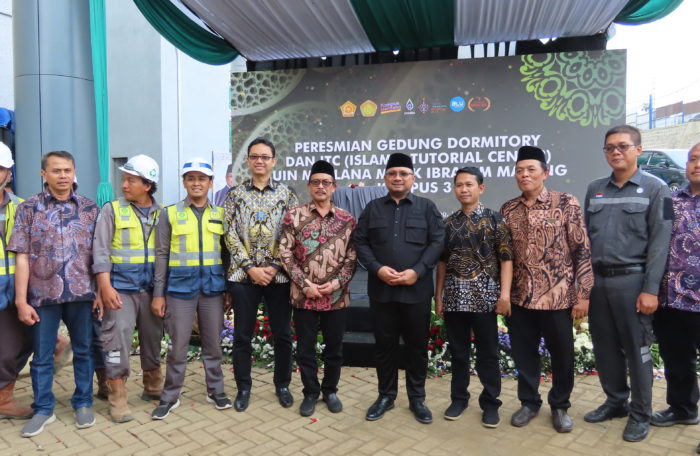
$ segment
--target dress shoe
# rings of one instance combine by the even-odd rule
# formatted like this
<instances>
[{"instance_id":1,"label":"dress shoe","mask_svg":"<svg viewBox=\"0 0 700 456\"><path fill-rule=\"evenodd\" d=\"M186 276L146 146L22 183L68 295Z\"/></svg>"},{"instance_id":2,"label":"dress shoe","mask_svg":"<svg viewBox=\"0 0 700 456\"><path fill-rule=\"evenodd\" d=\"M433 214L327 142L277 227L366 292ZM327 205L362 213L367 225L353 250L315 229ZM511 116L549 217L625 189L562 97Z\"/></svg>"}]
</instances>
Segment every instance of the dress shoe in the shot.
<instances>
[{"instance_id":1,"label":"dress shoe","mask_svg":"<svg viewBox=\"0 0 700 456\"><path fill-rule=\"evenodd\" d=\"M374 421L378 420L382 418L386 412L394 408L394 400L388 396L380 395L376 401L371 405L367 412L366 416L366 420L370 421Z\"/></svg>"},{"instance_id":2,"label":"dress shoe","mask_svg":"<svg viewBox=\"0 0 700 456\"><path fill-rule=\"evenodd\" d=\"M424 424L428 424L432 423L432 414L423 401L419 400L411 400L410 403L409 408L417 421Z\"/></svg>"},{"instance_id":3,"label":"dress shoe","mask_svg":"<svg viewBox=\"0 0 700 456\"><path fill-rule=\"evenodd\" d=\"M538 413L538 411L533 410L524 405L512 415L511 420L511 424L516 427L523 427L527 425Z\"/></svg>"},{"instance_id":4,"label":"dress shoe","mask_svg":"<svg viewBox=\"0 0 700 456\"><path fill-rule=\"evenodd\" d=\"M639 422L634 419L630 417L624 430L623 435L623 440L630 442L637 442L641 441L645 439L648 433L649 427L649 423Z\"/></svg>"},{"instance_id":5,"label":"dress shoe","mask_svg":"<svg viewBox=\"0 0 700 456\"><path fill-rule=\"evenodd\" d=\"M306 417L310 416L314 413L315 409L316 401L317 403L318 398L317 396L305 395L300 407L299 411L301 416Z\"/></svg>"},{"instance_id":6,"label":"dress shoe","mask_svg":"<svg viewBox=\"0 0 700 456\"><path fill-rule=\"evenodd\" d=\"M250 396L251 393L250 390L239 390L234 401L234 409L239 412L246 410L249 404Z\"/></svg>"},{"instance_id":7,"label":"dress shoe","mask_svg":"<svg viewBox=\"0 0 700 456\"><path fill-rule=\"evenodd\" d=\"M338 397L336 393L331 393L323 396L323 400L326 404L328 409L331 413L338 413L342 411L343 407L342 403Z\"/></svg>"},{"instance_id":8,"label":"dress shoe","mask_svg":"<svg viewBox=\"0 0 700 456\"><path fill-rule=\"evenodd\" d=\"M560 433L567 433L573 431L573 421L568 414L566 409L552 409L552 424L555 430Z\"/></svg>"},{"instance_id":9,"label":"dress shoe","mask_svg":"<svg viewBox=\"0 0 700 456\"><path fill-rule=\"evenodd\" d=\"M605 404L604 404L596 409L584 415L584 421L591 423L597 423L616 418L624 417L629 414L628 405L626 404L621 406L615 407Z\"/></svg>"},{"instance_id":10,"label":"dress shoe","mask_svg":"<svg viewBox=\"0 0 700 456\"><path fill-rule=\"evenodd\" d=\"M651 417L651 424L660 427L665 427L672 426L676 424L693 425L699 424L700 420L697 415L693 417L688 417L680 415L669 408L667 409L653 413Z\"/></svg>"},{"instance_id":11,"label":"dress shoe","mask_svg":"<svg viewBox=\"0 0 700 456\"><path fill-rule=\"evenodd\" d=\"M291 407L294 401L291 393L287 387L280 387L282 388L277 388L276 393L279 402L282 407L287 408Z\"/></svg>"},{"instance_id":12,"label":"dress shoe","mask_svg":"<svg viewBox=\"0 0 700 456\"><path fill-rule=\"evenodd\" d=\"M450 405L445 411L443 416L446 420L450 420L452 421L456 420L461 417L462 413L468 406L462 401L453 401Z\"/></svg>"}]
</instances>

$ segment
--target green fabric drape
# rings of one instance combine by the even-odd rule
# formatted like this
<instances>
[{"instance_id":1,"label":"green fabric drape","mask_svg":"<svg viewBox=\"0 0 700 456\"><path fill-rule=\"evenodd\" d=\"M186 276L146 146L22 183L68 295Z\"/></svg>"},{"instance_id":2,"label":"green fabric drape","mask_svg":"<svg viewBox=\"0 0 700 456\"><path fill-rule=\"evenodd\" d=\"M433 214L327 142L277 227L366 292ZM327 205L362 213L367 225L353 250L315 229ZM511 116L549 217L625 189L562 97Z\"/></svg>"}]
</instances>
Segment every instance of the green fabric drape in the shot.
<instances>
[{"instance_id":1,"label":"green fabric drape","mask_svg":"<svg viewBox=\"0 0 700 456\"><path fill-rule=\"evenodd\" d=\"M455 7L454 0L351 0L352 5L370 41L377 51L389 51L399 49L411 49L454 45L454 23Z\"/></svg>"},{"instance_id":2,"label":"green fabric drape","mask_svg":"<svg viewBox=\"0 0 700 456\"><path fill-rule=\"evenodd\" d=\"M662 18L669 14L673 11L681 4L683 0L631 0L615 18L614 22L626 25L636 25L651 22Z\"/></svg>"},{"instance_id":3,"label":"green fabric drape","mask_svg":"<svg viewBox=\"0 0 700 456\"><path fill-rule=\"evenodd\" d=\"M93 79L95 102L97 147L99 176L100 180L97 189L96 200L99 207L113 198L113 191L109 181L109 167L110 163L109 144L109 131L107 85L106 33L105 7L104 0L90 0L89 8L90 12L91 51L92 57Z\"/></svg>"},{"instance_id":4,"label":"green fabric drape","mask_svg":"<svg viewBox=\"0 0 700 456\"><path fill-rule=\"evenodd\" d=\"M137 7L152 26L166 39L177 48L191 57L206 64L217 65L229 63L239 55L238 51L223 39L205 30L181 11L169 0L133 0Z\"/></svg>"}]
</instances>

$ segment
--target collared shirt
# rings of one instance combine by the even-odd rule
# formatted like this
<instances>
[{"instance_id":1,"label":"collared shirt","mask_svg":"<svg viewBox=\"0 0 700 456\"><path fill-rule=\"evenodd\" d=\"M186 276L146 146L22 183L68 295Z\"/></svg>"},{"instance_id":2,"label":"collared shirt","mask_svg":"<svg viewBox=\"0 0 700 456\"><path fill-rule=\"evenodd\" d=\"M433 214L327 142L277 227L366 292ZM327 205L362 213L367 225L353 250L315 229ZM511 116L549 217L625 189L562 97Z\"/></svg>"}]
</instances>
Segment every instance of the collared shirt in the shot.
<instances>
[{"instance_id":1,"label":"collared shirt","mask_svg":"<svg viewBox=\"0 0 700 456\"><path fill-rule=\"evenodd\" d=\"M92 201L73 192L66 201L58 200L48 191L33 196L18 206L15 225L7 250L28 255L29 262L28 303L34 307L69 302L93 300L95 296L95 290L91 268L92 264L92 244L98 210L97 205Z\"/></svg>"},{"instance_id":2,"label":"collared shirt","mask_svg":"<svg viewBox=\"0 0 700 456\"><path fill-rule=\"evenodd\" d=\"M484 207L481 203L467 215L460 209L445 219L446 236L441 261L446 262L446 272L443 296L443 310L450 312L492 312L500 295L500 267L502 261L513 260L513 255L510 232L501 214Z\"/></svg>"},{"instance_id":3,"label":"collared shirt","mask_svg":"<svg viewBox=\"0 0 700 456\"><path fill-rule=\"evenodd\" d=\"M379 302L420 303L430 300L434 293L433 270L444 246L445 229L440 212L432 201L410 193L397 204L389 195L369 201L359 218L357 228L353 234L359 262L368 269L368 292L370 299ZM412 286L387 284L377 277L377 272L383 266L388 266L400 272L410 268L420 276Z\"/></svg>"},{"instance_id":4,"label":"collared shirt","mask_svg":"<svg viewBox=\"0 0 700 456\"><path fill-rule=\"evenodd\" d=\"M228 272L228 280L234 282L250 282L246 271L252 267L275 266L279 271L271 283L273 284L290 282L283 269L279 256L279 242L282 220L286 212L299 204L295 192L287 185L271 179L262 190L254 186L250 178L229 190L224 206L225 214L225 241L230 254L230 264Z\"/></svg>"},{"instance_id":5,"label":"collared shirt","mask_svg":"<svg viewBox=\"0 0 700 456\"><path fill-rule=\"evenodd\" d=\"M590 182L587 190L585 204L586 224L590 236L593 266L620 266L638 264L645 265L645 270L642 291L655 295L659 294L659 289L667 258L673 218L673 206L668 187L663 181L638 169L632 177L620 188L614 182L614 174Z\"/></svg>"},{"instance_id":6,"label":"collared shirt","mask_svg":"<svg viewBox=\"0 0 700 456\"><path fill-rule=\"evenodd\" d=\"M535 310L559 310L571 307L577 303L577 298L588 300L593 283L593 274L591 264L591 252L581 209L578 201L573 195L550 190L544 188L532 205L528 206L523 196L512 199L502 206L501 211L511 231L514 252L513 279L511 294L512 304Z\"/></svg>"},{"instance_id":7,"label":"collared shirt","mask_svg":"<svg viewBox=\"0 0 700 456\"><path fill-rule=\"evenodd\" d=\"M693 196L690 187L686 186L673 194L674 221L671 235L670 248L665 274L662 281L660 300L660 306L692 312L700 312L700 195Z\"/></svg>"},{"instance_id":8,"label":"collared shirt","mask_svg":"<svg viewBox=\"0 0 700 456\"><path fill-rule=\"evenodd\" d=\"M354 217L348 212L333 205L325 216L320 215L314 202L291 209L284 217L279 249L282 263L291 280L291 303L293 307L319 311L335 310L349 306L348 286L355 270L357 257L351 235L356 225ZM307 298L302 290L308 286L306 280L318 285L336 281L337 290L321 298Z\"/></svg>"},{"instance_id":9,"label":"collared shirt","mask_svg":"<svg viewBox=\"0 0 700 456\"><path fill-rule=\"evenodd\" d=\"M93 247L93 270L95 274L100 273L109 272L113 269L110 257L115 228L114 209L111 202L104 205L100 211L96 225ZM154 228L157 221L155 218L156 211L162 208L154 199L151 205L148 214L144 214L143 210L132 202L128 202L134 210L141 223L145 241L147 242L151 232Z\"/></svg>"}]
</instances>

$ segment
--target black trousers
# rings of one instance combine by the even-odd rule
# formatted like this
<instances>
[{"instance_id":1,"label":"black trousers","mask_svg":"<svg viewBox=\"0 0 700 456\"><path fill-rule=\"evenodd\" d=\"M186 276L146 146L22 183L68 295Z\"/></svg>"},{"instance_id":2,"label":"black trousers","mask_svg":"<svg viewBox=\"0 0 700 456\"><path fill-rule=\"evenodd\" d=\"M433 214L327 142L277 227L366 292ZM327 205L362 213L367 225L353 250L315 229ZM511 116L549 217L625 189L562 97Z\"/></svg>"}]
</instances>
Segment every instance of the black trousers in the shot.
<instances>
[{"instance_id":1,"label":"black trousers","mask_svg":"<svg viewBox=\"0 0 700 456\"><path fill-rule=\"evenodd\" d=\"M337 393L343 358L343 347L342 343L346 319L346 309L340 309L329 311L319 311L295 308L294 313L295 331L297 338L297 361L302 379L304 396L319 396L321 392L325 395ZM316 349L317 335L320 325L324 346L323 352L324 372L323 382L319 384L317 372Z\"/></svg>"},{"instance_id":2,"label":"black trousers","mask_svg":"<svg viewBox=\"0 0 700 456\"><path fill-rule=\"evenodd\" d=\"M0 311L0 332L2 339L2 343L0 343L0 389L4 388L11 383L15 381L19 373L25 365L33 350L32 327L27 326L19 321L16 308L14 304L10 304L5 310Z\"/></svg>"},{"instance_id":3,"label":"black trousers","mask_svg":"<svg viewBox=\"0 0 700 456\"><path fill-rule=\"evenodd\" d=\"M548 403L552 409L567 409L571 406L570 397L574 384L574 353L571 309L553 310L530 310L513 304L511 316L508 320L509 331L513 357L518 371L518 398L524 406L536 411L541 407L542 401L538 391L541 375L539 345L542 336L546 346L551 355L553 381L548 396Z\"/></svg>"},{"instance_id":4,"label":"black trousers","mask_svg":"<svg viewBox=\"0 0 700 456\"><path fill-rule=\"evenodd\" d=\"M659 345L660 354L664 362L665 372L665 377L667 381L667 403L673 411L683 417L696 417L698 413L698 401L700 397L697 375L697 358L700 351L700 313L667 308L656 311L653 324Z\"/></svg>"},{"instance_id":5,"label":"black trousers","mask_svg":"<svg viewBox=\"0 0 700 456\"><path fill-rule=\"evenodd\" d=\"M497 409L503 403L498 399L501 389L501 380L498 353L498 340L497 315L493 312L486 313L466 312L445 312L444 317L451 355L452 376L451 385L451 400L463 402L466 406L470 397L468 390L470 378L469 359L471 347L471 332L474 332L474 344L476 348L476 370L483 388L479 398L480 407L484 410L489 409Z\"/></svg>"},{"instance_id":6,"label":"black trousers","mask_svg":"<svg viewBox=\"0 0 700 456\"><path fill-rule=\"evenodd\" d=\"M638 422L649 422L651 415L653 371L653 365L650 348L653 341L652 316L636 312L636 301L642 289L644 274L638 273L608 277L604 277L596 273L590 299L589 322L599 379L606 396L606 404L615 408L625 404L630 397L630 415ZM626 380L629 372L629 384Z\"/></svg>"},{"instance_id":7,"label":"black trousers","mask_svg":"<svg viewBox=\"0 0 700 456\"><path fill-rule=\"evenodd\" d=\"M252 362L251 358L252 352L251 343L255 327L259 303L264 299L266 312L268 316L273 339L275 363L273 381L276 388L288 387L291 381L292 347L292 340L290 323L291 315L291 307L289 298L290 288L289 283L264 286L235 282L228 282L228 287L232 295L234 314L234 337L232 358L234 371L234 375L238 390L250 390L252 386L251 372Z\"/></svg>"},{"instance_id":8,"label":"black trousers","mask_svg":"<svg viewBox=\"0 0 700 456\"><path fill-rule=\"evenodd\" d=\"M398 385L399 337L402 337L405 345L406 373L406 386L409 399L414 400L425 400L425 382L428 361L427 344L429 333L430 301L412 304L393 302L387 303L370 300L370 308L373 318L375 341L375 355L379 394L388 396L393 399L397 398Z\"/></svg>"}]
</instances>

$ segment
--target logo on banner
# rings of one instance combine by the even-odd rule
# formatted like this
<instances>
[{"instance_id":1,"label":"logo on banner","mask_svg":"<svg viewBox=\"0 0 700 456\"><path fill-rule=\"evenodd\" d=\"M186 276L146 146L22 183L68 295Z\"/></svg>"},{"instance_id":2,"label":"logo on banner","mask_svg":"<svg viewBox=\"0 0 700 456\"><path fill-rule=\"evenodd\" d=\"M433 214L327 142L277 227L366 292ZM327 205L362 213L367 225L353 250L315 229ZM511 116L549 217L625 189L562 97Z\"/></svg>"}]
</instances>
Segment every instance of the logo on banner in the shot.
<instances>
[{"instance_id":1,"label":"logo on banner","mask_svg":"<svg viewBox=\"0 0 700 456\"><path fill-rule=\"evenodd\" d=\"M413 115L415 114L414 107L415 107L411 99L408 99L405 105L405 110L403 114L406 115Z\"/></svg>"},{"instance_id":2,"label":"logo on banner","mask_svg":"<svg viewBox=\"0 0 700 456\"><path fill-rule=\"evenodd\" d=\"M446 111L448 109L448 105L446 104L440 103L439 100L436 104L435 102L431 104L430 112L433 113L437 113Z\"/></svg>"},{"instance_id":3,"label":"logo on banner","mask_svg":"<svg viewBox=\"0 0 700 456\"><path fill-rule=\"evenodd\" d=\"M478 96L470 99L467 105L468 109L473 112L480 111L488 111L491 107L491 100L487 97Z\"/></svg>"},{"instance_id":4,"label":"logo on banner","mask_svg":"<svg viewBox=\"0 0 700 456\"><path fill-rule=\"evenodd\" d=\"M450 109L454 112L461 112L466 107L466 103L465 99L459 96L458 96L451 98L450 105Z\"/></svg>"},{"instance_id":5,"label":"logo on banner","mask_svg":"<svg viewBox=\"0 0 700 456\"><path fill-rule=\"evenodd\" d=\"M390 102L388 103L384 103L380 104L380 114L385 114L392 113L401 112L401 103L399 102Z\"/></svg>"},{"instance_id":6,"label":"logo on banner","mask_svg":"<svg viewBox=\"0 0 700 456\"><path fill-rule=\"evenodd\" d=\"M349 101L345 102L339 106L339 108L343 117L354 117L356 112L356 105Z\"/></svg>"},{"instance_id":7,"label":"logo on banner","mask_svg":"<svg viewBox=\"0 0 700 456\"><path fill-rule=\"evenodd\" d=\"M431 107L427 102L425 97L421 98L421 102L418 106L418 111L423 114L425 114L429 112Z\"/></svg>"},{"instance_id":8,"label":"logo on banner","mask_svg":"<svg viewBox=\"0 0 700 456\"><path fill-rule=\"evenodd\" d=\"M376 115L377 109L377 104L370 100L365 100L360 106L360 110L363 117L372 117Z\"/></svg>"}]
</instances>

